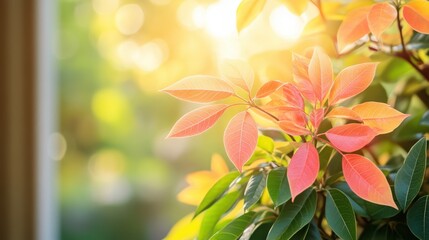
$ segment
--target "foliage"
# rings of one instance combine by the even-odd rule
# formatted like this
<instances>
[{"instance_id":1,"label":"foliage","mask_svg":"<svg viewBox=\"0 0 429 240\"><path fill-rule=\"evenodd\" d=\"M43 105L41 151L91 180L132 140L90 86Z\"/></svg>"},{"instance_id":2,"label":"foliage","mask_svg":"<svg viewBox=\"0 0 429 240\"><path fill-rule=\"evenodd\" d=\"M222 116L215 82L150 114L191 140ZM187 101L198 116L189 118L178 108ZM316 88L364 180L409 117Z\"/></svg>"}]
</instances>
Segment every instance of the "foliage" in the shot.
<instances>
[{"instance_id":1,"label":"foliage","mask_svg":"<svg viewBox=\"0 0 429 240\"><path fill-rule=\"evenodd\" d=\"M239 172L233 172L238 176L227 175L215 183L197 209L195 216L203 213L211 218L203 220L197 239L252 239L256 237L270 239L379 239L383 235L397 239L410 238L429 239L428 203L427 142L424 136L428 113L417 115L415 111L424 112L428 105L429 57L420 57L426 46L410 49L405 35L405 23L415 31L413 38L429 33L429 2L423 0L382 2L360 1L348 9L344 6L333 7L330 1L280 1L293 12L300 15L309 6L317 7L319 14L314 20L324 26L315 33L329 35L331 43L338 48L335 54L330 53L330 44L308 42L304 49L300 44L291 48L289 72L292 80L269 80L260 85L258 81L265 78L252 69L252 65L243 60L226 60L220 66L220 77L199 75L185 78L163 90L169 94L184 101L209 104L187 113L175 123L168 137L185 137L200 134L211 128L227 111L235 111L224 133L224 144L227 155ZM263 11L266 1L258 0L243 0L237 10L237 31L244 31ZM221 222L222 216L230 211L243 199L243 214L230 221ZM409 76L391 75L388 70L391 63L410 70ZM368 93L375 86L391 93L383 101ZM404 161L397 161L396 151L399 147L409 151ZM346 16L336 20L336 11L344 11ZM408 85L413 78L416 83L412 91ZM383 83L385 74L389 76L390 85ZM420 104L411 104L411 99L420 99ZM404 139L404 132L416 133ZM268 195L272 201L263 200ZM391 41L396 37L400 42Z\"/></svg>"}]
</instances>

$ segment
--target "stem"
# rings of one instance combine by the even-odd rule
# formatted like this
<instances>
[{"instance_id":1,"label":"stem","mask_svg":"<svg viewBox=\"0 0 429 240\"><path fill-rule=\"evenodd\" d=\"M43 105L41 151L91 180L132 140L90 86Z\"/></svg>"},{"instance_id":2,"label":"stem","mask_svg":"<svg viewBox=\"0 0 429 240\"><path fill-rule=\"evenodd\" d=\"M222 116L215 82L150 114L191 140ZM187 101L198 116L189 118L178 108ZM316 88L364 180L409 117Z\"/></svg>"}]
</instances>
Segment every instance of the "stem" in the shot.
<instances>
[{"instance_id":1,"label":"stem","mask_svg":"<svg viewBox=\"0 0 429 240\"><path fill-rule=\"evenodd\" d=\"M319 192L320 197L321 195L322 206L321 211L317 220L317 225L320 230L324 232L322 225L323 219L325 217L325 213L324 209L325 211L326 202L326 198L323 193L324 192Z\"/></svg>"},{"instance_id":2,"label":"stem","mask_svg":"<svg viewBox=\"0 0 429 240\"><path fill-rule=\"evenodd\" d=\"M276 121L279 121L279 119L275 116L261 108L255 104L253 103L249 103L251 107L253 107L264 113L272 118Z\"/></svg>"}]
</instances>

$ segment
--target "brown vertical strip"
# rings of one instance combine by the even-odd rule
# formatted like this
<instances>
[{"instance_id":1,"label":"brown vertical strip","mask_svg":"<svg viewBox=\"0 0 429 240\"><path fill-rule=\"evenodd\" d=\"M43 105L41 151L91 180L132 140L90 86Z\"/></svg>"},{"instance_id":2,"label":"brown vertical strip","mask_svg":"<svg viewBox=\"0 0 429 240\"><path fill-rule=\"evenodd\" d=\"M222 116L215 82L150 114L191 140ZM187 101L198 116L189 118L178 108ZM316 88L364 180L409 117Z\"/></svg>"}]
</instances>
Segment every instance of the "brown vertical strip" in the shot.
<instances>
[{"instance_id":1,"label":"brown vertical strip","mask_svg":"<svg viewBox=\"0 0 429 240\"><path fill-rule=\"evenodd\" d=\"M0 62L1 68L0 75L1 107L2 111L0 123L3 129L0 135L1 141L1 162L0 173L1 179L0 194L0 213L2 217L0 224L0 233L1 239L10 240L30 240L35 239L35 186L35 171L36 167L35 146L35 88L36 84L35 65L35 14L35 0L4 0L0 2L1 31L0 44L2 57Z\"/></svg>"}]
</instances>

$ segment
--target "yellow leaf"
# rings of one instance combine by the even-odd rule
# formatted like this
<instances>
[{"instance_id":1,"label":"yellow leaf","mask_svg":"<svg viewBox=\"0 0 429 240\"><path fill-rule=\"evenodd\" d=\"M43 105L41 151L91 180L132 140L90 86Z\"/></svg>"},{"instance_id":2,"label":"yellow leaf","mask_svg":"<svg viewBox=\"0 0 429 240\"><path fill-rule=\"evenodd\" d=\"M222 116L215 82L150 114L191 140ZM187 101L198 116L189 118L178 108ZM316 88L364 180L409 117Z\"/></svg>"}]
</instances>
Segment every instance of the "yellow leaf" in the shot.
<instances>
[{"instance_id":1,"label":"yellow leaf","mask_svg":"<svg viewBox=\"0 0 429 240\"><path fill-rule=\"evenodd\" d=\"M301 15L306 9L308 5L308 0L298 0L300 1L292 0L283 0L281 1L289 10L289 11L297 15Z\"/></svg>"},{"instance_id":2,"label":"yellow leaf","mask_svg":"<svg viewBox=\"0 0 429 240\"><path fill-rule=\"evenodd\" d=\"M236 13L236 23L237 31L240 32L252 22L256 19L256 18L262 11L266 2L266 0L243 0L238 7Z\"/></svg>"},{"instance_id":3,"label":"yellow leaf","mask_svg":"<svg viewBox=\"0 0 429 240\"><path fill-rule=\"evenodd\" d=\"M196 218L192 220L194 214L192 213L185 216L185 217L181 219L173 226L168 234L164 239L165 240L190 240L194 239L196 235L197 235L202 221L202 216L204 215L200 215Z\"/></svg>"}]
</instances>

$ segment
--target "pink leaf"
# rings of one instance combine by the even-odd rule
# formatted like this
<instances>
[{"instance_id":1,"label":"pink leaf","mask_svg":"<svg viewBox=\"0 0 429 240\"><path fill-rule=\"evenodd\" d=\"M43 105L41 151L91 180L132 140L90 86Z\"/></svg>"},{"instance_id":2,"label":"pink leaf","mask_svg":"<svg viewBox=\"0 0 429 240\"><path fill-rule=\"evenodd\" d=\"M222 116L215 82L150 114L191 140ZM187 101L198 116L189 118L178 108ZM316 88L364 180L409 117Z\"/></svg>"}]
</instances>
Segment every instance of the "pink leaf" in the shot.
<instances>
[{"instance_id":1,"label":"pink leaf","mask_svg":"<svg viewBox=\"0 0 429 240\"><path fill-rule=\"evenodd\" d=\"M204 106L194 110L186 114L175 123L168 136L169 138L182 137L197 135L211 128L222 115L229 106L225 104L216 105Z\"/></svg>"},{"instance_id":2,"label":"pink leaf","mask_svg":"<svg viewBox=\"0 0 429 240\"><path fill-rule=\"evenodd\" d=\"M366 125L353 123L352 124L348 124L332 128L326 132L326 136L331 143L337 148L341 151L346 152L353 152L358 150L362 148L366 145L371 142L376 135L375 131Z\"/></svg>"},{"instance_id":3,"label":"pink leaf","mask_svg":"<svg viewBox=\"0 0 429 240\"><path fill-rule=\"evenodd\" d=\"M251 156L253 152L256 147L258 136L258 131L257 126L255 122L249 113L245 111L237 114L229 123L225 130L224 137L224 143L227 154L230 159L238 170L241 171L243 166Z\"/></svg>"},{"instance_id":4,"label":"pink leaf","mask_svg":"<svg viewBox=\"0 0 429 240\"><path fill-rule=\"evenodd\" d=\"M362 156L355 154L347 154L343 156L342 163L342 169L346 181L354 193L363 199L377 204L389 206L398 209L397 205L395 204L389 184L380 169L378 169L376 165L368 159Z\"/></svg>"},{"instance_id":5,"label":"pink leaf","mask_svg":"<svg viewBox=\"0 0 429 240\"><path fill-rule=\"evenodd\" d=\"M232 59L227 59L222 62L220 66L220 70L222 75L235 85L249 92L251 91L254 81L254 73L250 65L246 62L242 60Z\"/></svg>"},{"instance_id":6,"label":"pink leaf","mask_svg":"<svg viewBox=\"0 0 429 240\"><path fill-rule=\"evenodd\" d=\"M204 103L211 102L223 99L228 97L234 94L234 90L229 84L222 80L218 78L210 76L197 75L185 78L162 90L179 99L187 101Z\"/></svg>"},{"instance_id":7,"label":"pink leaf","mask_svg":"<svg viewBox=\"0 0 429 240\"><path fill-rule=\"evenodd\" d=\"M318 129L320 125L324 118L324 109L315 109L311 112L310 116L310 120L312 124L315 129Z\"/></svg>"},{"instance_id":8,"label":"pink leaf","mask_svg":"<svg viewBox=\"0 0 429 240\"><path fill-rule=\"evenodd\" d=\"M371 83L375 75L376 68L378 63L364 63L351 66L346 68L339 73L335 80L329 95L329 104L332 105L337 104L354 96L364 91Z\"/></svg>"},{"instance_id":9,"label":"pink leaf","mask_svg":"<svg viewBox=\"0 0 429 240\"><path fill-rule=\"evenodd\" d=\"M287 176L290 186L291 193L292 197L292 202L294 201L295 197L313 184L317 176L319 169L320 165L319 160L319 156L317 151L313 144L308 142L301 145L292 158L288 167Z\"/></svg>"},{"instance_id":10,"label":"pink leaf","mask_svg":"<svg viewBox=\"0 0 429 240\"><path fill-rule=\"evenodd\" d=\"M310 63L310 59L307 58L297 54L293 54L292 62L293 66L293 75L295 83L302 95L312 103L316 102L316 97L314 93L313 87L310 81L308 73L308 68Z\"/></svg>"},{"instance_id":11,"label":"pink leaf","mask_svg":"<svg viewBox=\"0 0 429 240\"><path fill-rule=\"evenodd\" d=\"M345 107L339 106L334 108L327 114L327 116L325 117L332 118L340 118L353 120L362 122L362 120L356 112L355 112L351 109Z\"/></svg>"},{"instance_id":12,"label":"pink leaf","mask_svg":"<svg viewBox=\"0 0 429 240\"><path fill-rule=\"evenodd\" d=\"M310 61L308 71L310 80L313 87L314 93L317 99L322 102L329 91L333 83L333 73L332 64L329 56L324 53L320 48L315 48L313 55Z\"/></svg>"},{"instance_id":13,"label":"pink leaf","mask_svg":"<svg viewBox=\"0 0 429 240\"><path fill-rule=\"evenodd\" d=\"M304 110L304 101L300 93L297 88L293 85L289 83L286 83L282 88L283 92L283 96L287 106L293 107Z\"/></svg>"}]
</instances>

